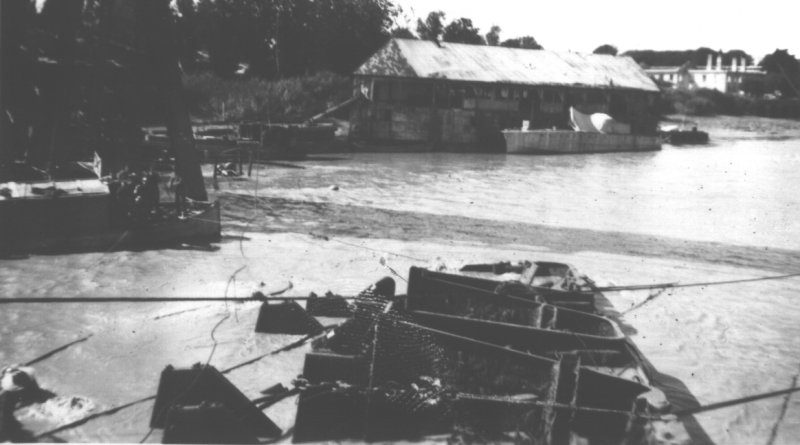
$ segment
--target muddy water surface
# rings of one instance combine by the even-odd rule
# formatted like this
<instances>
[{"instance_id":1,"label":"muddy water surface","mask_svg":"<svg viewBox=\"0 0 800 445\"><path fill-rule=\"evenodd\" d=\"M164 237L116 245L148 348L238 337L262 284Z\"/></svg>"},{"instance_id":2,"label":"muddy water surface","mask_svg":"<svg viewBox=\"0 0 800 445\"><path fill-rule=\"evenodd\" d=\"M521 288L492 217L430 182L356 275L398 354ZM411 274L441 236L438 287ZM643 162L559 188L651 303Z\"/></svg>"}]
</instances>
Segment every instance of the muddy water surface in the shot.
<instances>
[{"instance_id":1,"label":"muddy water surface","mask_svg":"<svg viewBox=\"0 0 800 445\"><path fill-rule=\"evenodd\" d=\"M0 293L18 296L248 295L254 290L277 290L292 282L292 294L331 291L352 294L394 270L403 276L411 264L455 267L473 261L545 259L569 261L602 284L716 281L800 272L800 161L800 139L791 121L724 119L711 122L713 144L706 147L666 147L661 152L547 157L444 154L344 154L294 163L301 168L260 167L251 178L220 180L218 195L224 206L224 241L210 251L191 248L154 251L35 256L20 260L0 260ZM94 337L37 365L40 383L60 395L87 397L101 410L155 393L160 371L168 364L184 366L207 361L223 369L298 339L291 336L262 336L252 333L257 304L174 303L164 304L0 306L0 363L23 362L46 350L91 333ZM673 290L622 316L641 349L661 374L660 380L679 408L789 387L800 371L800 278L723 286L708 286ZM693 437L697 443L794 443L800 435L800 395L702 413L693 419ZM136 442L145 437L152 405L146 402L57 435L69 441ZM288 384L301 370L303 349L257 362L230 375L231 380L251 397L277 382ZM68 421L63 413L19 412L27 427L35 434ZM648 292L623 292L607 295L621 313L648 298ZM283 428L291 427L295 407L291 399L267 411ZM147 440L159 440L158 431Z\"/></svg>"}]
</instances>

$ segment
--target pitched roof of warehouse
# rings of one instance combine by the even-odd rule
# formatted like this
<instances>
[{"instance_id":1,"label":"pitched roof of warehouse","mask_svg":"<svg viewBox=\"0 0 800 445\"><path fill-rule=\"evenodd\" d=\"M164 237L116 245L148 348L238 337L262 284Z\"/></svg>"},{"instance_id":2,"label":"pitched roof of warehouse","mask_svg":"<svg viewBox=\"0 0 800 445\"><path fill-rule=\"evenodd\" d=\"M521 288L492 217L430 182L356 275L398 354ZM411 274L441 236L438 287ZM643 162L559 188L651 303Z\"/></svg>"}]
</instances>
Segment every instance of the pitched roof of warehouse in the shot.
<instances>
[{"instance_id":1,"label":"pitched roof of warehouse","mask_svg":"<svg viewBox=\"0 0 800 445\"><path fill-rule=\"evenodd\" d=\"M658 92L658 87L642 69L629 57L522 49L443 42L439 44L428 40L396 39L391 40L355 71L355 75L446 79L460 81L499 83L536 84L591 87L596 88L623 88Z\"/></svg>"}]
</instances>

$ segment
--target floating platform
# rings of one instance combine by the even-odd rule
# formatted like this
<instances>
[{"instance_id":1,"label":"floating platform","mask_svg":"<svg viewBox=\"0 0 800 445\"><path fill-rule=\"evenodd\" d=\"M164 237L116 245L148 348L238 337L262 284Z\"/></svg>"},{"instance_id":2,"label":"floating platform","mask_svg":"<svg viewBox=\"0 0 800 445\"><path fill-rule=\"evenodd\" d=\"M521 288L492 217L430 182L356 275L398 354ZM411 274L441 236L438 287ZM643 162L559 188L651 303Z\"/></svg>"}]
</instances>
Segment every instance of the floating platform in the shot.
<instances>
[{"instance_id":1,"label":"floating platform","mask_svg":"<svg viewBox=\"0 0 800 445\"><path fill-rule=\"evenodd\" d=\"M185 242L217 242L221 237L220 202L192 202L180 215L175 203L162 203L158 205L161 216L139 224L132 224L115 216L118 212L117 205L107 185L98 179L90 180L56 181L25 183L2 183L0 187L8 192L0 200L0 253L34 253L88 251L102 251L130 248L139 248Z\"/></svg>"},{"instance_id":2,"label":"floating platform","mask_svg":"<svg viewBox=\"0 0 800 445\"><path fill-rule=\"evenodd\" d=\"M646 151L656 151L662 149L662 140L660 136L653 135L611 134L566 130L502 130L506 143L506 151L510 154L571 154L621 152Z\"/></svg>"},{"instance_id":3,"label":"floating platform","mask_svg":"<svg viewBox=\"0 0 800 445\"><path fill-rule=\"evenodd\" d=\"M690 130L678 130L662 131L661 135L664 142L671 145L705 145L709 143L710 138L707 132L694 129Z\"/></svg>"}]
</instances>

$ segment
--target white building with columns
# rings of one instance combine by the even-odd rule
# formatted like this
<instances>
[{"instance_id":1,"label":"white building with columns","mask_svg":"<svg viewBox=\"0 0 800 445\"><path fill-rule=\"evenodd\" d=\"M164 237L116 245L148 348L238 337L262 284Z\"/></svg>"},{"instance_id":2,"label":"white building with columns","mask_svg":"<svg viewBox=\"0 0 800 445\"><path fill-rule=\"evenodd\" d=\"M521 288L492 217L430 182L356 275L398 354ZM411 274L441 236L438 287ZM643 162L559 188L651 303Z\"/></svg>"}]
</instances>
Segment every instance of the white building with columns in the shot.
<instances>
[{"instance_id":1,"label":"white building with columns","mask_svg":"<svg viewBox=\"0 0 800 445\"><path fill-rule=\"evenodd\" d=\"M763 80L765 73L757 65L748 66L745 57L731 58L730 65L723 65L723 55L708 54L706 67L690 67L685 65L681 67L656 67L646 68L644 71L659 83L666 83L671 84L673 88L686 89L695 89L699 88L714 89L725 93L734 92L741 92L742 83L748 80Z\"/></svg>"}]
</instances>

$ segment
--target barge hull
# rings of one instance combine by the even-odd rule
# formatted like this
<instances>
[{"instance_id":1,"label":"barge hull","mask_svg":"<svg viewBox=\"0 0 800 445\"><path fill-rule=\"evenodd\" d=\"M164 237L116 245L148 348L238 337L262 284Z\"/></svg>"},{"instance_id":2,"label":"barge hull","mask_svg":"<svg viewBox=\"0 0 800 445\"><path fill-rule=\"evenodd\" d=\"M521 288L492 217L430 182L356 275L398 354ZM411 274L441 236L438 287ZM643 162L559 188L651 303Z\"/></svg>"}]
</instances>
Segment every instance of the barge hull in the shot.
<instances>
[{"instance_id":1,"label":"barge hull","mask_svg":"<svg viewBox=\"0 0 800 445\"><path fill-rule=\"evenodd\" d=\"M220 205L218 201L202 203L202 208L183 218L173 217L136 227L128 227L111 222L111 199L109 195L93 194L45 199L23 199L0 201L0 254L25 253L81 252L153 247L186 242L217 242L221 237ZM164 203L159 206L167 212L175 213L174 203Z\"/></svg>"},{"instance_id":2,"label":"barge hull","mask_svg":"<svg viewBox=\"0 0 800 445\"><path fill-rule=\"evenodd\" d=\"M661 138L657 136L621 134L610 134L564 130L504 130L503 135L506 141L506 151L510 154L560 154L601 153L631 151L656 151L661 149Z\"/></svg>"}]
</instances>

